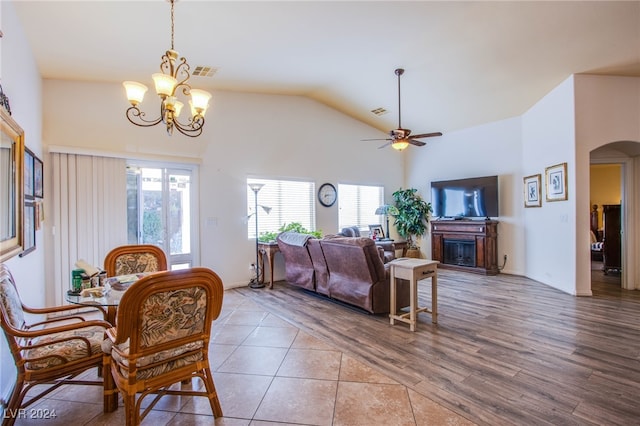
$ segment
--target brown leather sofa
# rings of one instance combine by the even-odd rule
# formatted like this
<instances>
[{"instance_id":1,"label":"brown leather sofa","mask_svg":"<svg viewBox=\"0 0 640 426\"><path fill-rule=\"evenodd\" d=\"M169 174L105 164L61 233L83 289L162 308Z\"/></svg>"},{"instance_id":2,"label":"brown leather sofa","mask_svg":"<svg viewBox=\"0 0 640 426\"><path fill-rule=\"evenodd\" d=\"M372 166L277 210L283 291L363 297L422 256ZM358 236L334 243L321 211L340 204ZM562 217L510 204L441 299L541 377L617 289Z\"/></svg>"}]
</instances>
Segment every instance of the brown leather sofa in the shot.
<instances>
[{"instance_id":1,"label":"brown leather sofa","mask_svg":"<svg viewBox=\"0 0 640 426\"><path fill-rule=\"evenodd\" d=\"M372 239L361 237L350 237L332 236L321 239L309 238L300 238L283 233L276 239L285 260L286 279L290 284L314 291L330 298L358 307L375 314L389 312L390 304L389 265L384 264L378 248ZM397 309L409 306L409 290L408 281L398 279L397 292ZM289 238L293 237L293 243Z\"/></svg>"},{"instance_id":2,"label":"brown leather sofa","mask_svg":"<svg viewBox=\"0 0 640 426\"><path fill-rule=\"evenodd\" d=\"M396 248L394 242L391 240L382 240L378 241L375 241L376 246L377 246L383 250L383 260L385 264L395 259ZM353 226L349 227L346 227L341 230L340 235L347 237L361 237L361 235L358 226Z\"/></svg>"}]
</instances>

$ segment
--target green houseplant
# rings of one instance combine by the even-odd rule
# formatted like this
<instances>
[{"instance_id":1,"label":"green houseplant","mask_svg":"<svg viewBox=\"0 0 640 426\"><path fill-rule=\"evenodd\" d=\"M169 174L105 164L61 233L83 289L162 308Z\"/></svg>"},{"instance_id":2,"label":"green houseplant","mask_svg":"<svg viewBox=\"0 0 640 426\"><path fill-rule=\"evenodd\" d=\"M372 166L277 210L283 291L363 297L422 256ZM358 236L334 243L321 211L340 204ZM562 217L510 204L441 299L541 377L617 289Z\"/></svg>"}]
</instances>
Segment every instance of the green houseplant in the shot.
<instances>
[{"instance_id":1,"label":"green houseplant","mask_svg":"<svg viewBox=\"0 0 640 426\"><path fill-rule=\"evenodd\" d=\"M278 234L282 232L292 231L304 234L309 234L316 238L322 238L322 231L310 231L303 227L301 223L297 222L293 222L288 224L286 223L279 228L279 232L264 232L260 234L259 238L259 242L268 242L275 241Z\"/></svg>"},{"instance_id":2,"label":"green houseplant","mask_svg":"<svg viewBox=\"0 0 640 426\"><path fill-rule=\"evenodd\" d=\"M394 224L400 236L407 240L407 245L409 249L419 249L414 238L421 236L426 232L429 216L432 211L431 203L424 201L421 196L417 194L417 189L413 188L405 189L401 188L393 193L393 197L397 211L393 216L395 220Z\"/></svg>"}]
</instances>

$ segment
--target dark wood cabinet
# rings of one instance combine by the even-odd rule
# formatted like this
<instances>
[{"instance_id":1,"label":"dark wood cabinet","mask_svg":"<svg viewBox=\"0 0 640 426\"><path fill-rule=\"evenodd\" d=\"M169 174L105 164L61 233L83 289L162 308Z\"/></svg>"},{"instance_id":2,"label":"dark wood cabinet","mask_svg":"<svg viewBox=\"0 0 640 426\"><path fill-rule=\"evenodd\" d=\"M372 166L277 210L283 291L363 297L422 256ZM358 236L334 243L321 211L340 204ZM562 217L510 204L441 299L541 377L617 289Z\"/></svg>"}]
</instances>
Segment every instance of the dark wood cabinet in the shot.
<instances>
[{"instance_id":1,"label":"dark wood cabinet","mask_svg":"<svg viewBox=\"0 0 640 426\"><path fill-rule=\"evenodd\" d=\"M603 205L603 259L604 265L603 269L605 274L612 270L618 272L621 270L621 205Z\"/></svg>"},{"instance_id":2,"label":"dark wood cabinet","mask_svg":"<svg viewBox=\"0 0 640 426\"><path fill-rule=\"evenodd\" d=\"M499 274L497 248L497 229L498 221L490 220L441 220L443 221L431 221L432 259L440 261L440 267L490 275Z\"/></svg>"}]
</instances>

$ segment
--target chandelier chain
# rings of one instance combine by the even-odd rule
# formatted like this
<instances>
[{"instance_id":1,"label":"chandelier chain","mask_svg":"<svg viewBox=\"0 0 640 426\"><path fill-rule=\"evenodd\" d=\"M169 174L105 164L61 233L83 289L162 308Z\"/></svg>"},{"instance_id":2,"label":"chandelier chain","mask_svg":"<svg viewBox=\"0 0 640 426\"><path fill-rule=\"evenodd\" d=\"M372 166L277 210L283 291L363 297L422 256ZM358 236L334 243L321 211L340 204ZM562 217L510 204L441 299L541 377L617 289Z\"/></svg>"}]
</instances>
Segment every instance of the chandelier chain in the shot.
<instances>
[{"instance_id":1,"label":"chandelier chain","mask_svg":"<svg viewBox=\"0 0 640 426\"><path fill-rule=\"evenodd\" d=\"M170 0L171 6L171 50L174 50L174 6L175 0Z\"/></svg>"}]
</instances>

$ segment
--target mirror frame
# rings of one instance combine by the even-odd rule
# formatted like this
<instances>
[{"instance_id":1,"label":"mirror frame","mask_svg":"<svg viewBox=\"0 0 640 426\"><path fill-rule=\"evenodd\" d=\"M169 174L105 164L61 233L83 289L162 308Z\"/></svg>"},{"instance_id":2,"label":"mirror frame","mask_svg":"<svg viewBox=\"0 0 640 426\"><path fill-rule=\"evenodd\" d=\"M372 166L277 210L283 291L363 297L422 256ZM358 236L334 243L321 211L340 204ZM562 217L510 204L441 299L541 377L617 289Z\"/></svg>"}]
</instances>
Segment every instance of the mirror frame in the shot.
<instances>
[{"instance_id":1,"label":"mirror frame","mask_svg":"<svg viewBox=\"0 0 640 426\"><path fill-rule=\"evenodd\" d=\"M9 204L4 200L0 200L0 208L7 209L7 214L15 216L16 230L15 235L11 238L0 242L0 262L3 262L22 252L23 246L23 226L24 184L24 152L25 148L24 139L24 131L9 114L5 109L0 107L0 129L4 135L13 141L13 161L14 167L12 172L14 181L15 204L13 211L9 210Z\"/></svg>"}]
</instances>

